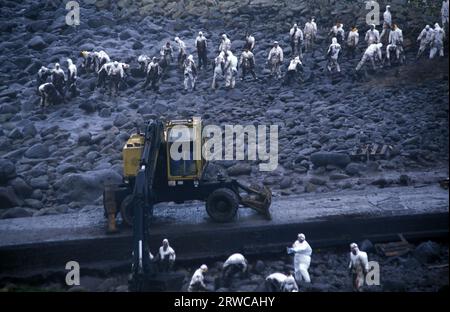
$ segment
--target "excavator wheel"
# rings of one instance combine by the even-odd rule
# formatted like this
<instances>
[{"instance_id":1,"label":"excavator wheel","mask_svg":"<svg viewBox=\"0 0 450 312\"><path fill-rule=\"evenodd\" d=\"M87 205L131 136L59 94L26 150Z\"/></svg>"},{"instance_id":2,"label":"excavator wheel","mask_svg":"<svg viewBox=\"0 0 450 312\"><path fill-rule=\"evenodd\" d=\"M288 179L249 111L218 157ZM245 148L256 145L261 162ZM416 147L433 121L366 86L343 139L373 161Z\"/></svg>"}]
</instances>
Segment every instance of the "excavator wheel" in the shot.
<instances>
[{"instance_id":1,"label":"excavator wheel","mask_svg":"<svg viewBox=\"0 0 450 312\"><path fill-rule=\"evenodd\" d=\"M120 210L122 219L124 224L131 227L133 224L134 215L133 210L133 195L129 195L125 197L120 206Z\"/></svg>"},{"instance_id":2,"label":"excavator wheel","mask_svg":"<svg viewBox=\"0 0 450 312\"><path fill-rule=\"evenodd\" d=\"M208 214L214 221L222 223L232 221L236 214L239 204L239 199L236 193L232 190L228 188L219 188L210 194L206 202L206 209Z\"/></svg>"}]
</instances>

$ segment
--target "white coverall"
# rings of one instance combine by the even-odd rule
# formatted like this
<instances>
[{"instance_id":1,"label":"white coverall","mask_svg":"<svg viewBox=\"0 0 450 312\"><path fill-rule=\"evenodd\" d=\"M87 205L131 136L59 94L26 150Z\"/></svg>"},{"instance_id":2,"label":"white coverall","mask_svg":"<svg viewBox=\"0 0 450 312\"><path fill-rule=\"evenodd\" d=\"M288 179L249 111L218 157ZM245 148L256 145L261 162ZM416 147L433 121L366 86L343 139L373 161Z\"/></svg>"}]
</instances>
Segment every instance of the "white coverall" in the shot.
<instances>
[{"instance_id":1,"label":"white coverall","mask_svg":"<svg viewBox=\"0 0 450 312\"><path fill-rule=\"evenodd\" d=\"M215 65L212 84L212 89L215 89L216 87L216 80L218 76L223 77L224 75L223 69L225 61L223 52L221 52L215 59Z\"/></svg>"},{"instance_id":2,"label":"white coverall","mask_svg":"<svg viewBox=\"0 0 450 312\"><path fill-rule=\"evenodd\" d=\"M169 261L174 262L176 259L176 255L174 249L170 246L168 246L164 251L164 246L161 246L159 249L159 253L160 259L166 259L164 258L168 257Z\"/></svg>"},{"instance_id":3,"label":"white coverall","mask_svg":"<svg viewBox=\"0 0 450 312\"><path fill-rule=\"evenodd\" d=\"M201 267L194 272L189 285L188 290L190 292L201 290L206 290L206 286L204 280L204 272Z\"/></svg>"},{"instance_id":4,"label":"white coverall","mask_svg":"<svg viewBox=\"0 0 450 312\"><path fill-rule=\"evenodd\" d=\"M278 78L281 78L281 63L283 62L284 58L283 51L281 47L279 46L274 46L270 51L269 53L268 60L270 63L271 75L272 75L276 74Z\"/></svg>"},{"instance_id":5,"label":"white coverall","mask_svg":"<svg viewBox=\"0 0 450 312\"><path fill-rule=\"evenodd\" d=\"M426 25L426 26L421 32L417 39L417 41L420 41L420 45L417 57L420 57L425 50L431 45L433 38L433 29L428 25Z\"/></svg>"},{"instance_id":6,"label":"white coverall","mask_svg":"<svg viewBox=\"0 0 450 312\"><path fill-rule=\"evenodd\" d=\"M292 275L288 275L282 284L282 291L285 292L298 292L299 290L299 289L294 277Z\"/></svg>"},{"instance_id":7,"label":"white coverall","mask_svg":"<svg viewBox=\"0 0 450 312\"><path fill-rule=\"evenodd\" d=\"M431 45L430 54L430 59L433 59L439 52L439 56L443 57L444 55L444 45L445 33L443 29L436 23L433 32L433 37Z\"/></svg>"},{"instance_id":8,"label":"white coverall","mask_svg":"<svg viewBox=\"0 0 450 312\"><path fill-rule=\"evenodd\" d=\"M243 273L244 272L247 270L247 261L245 257L241 254L240 253L236 253L229 256L229 258L224 262L223 266L223 269L225 269L230 266L234 266L236 265L240 267L241 267Z\"/></svg>"},{"instance_id":9,"label":"white coverall","mask_svg":"<svg viewBox=\"0 0 450 312\"><path fill-rule=\"evenodd\" d=\"M94 53L94 57L96 60L96 67L95 69L97 73L103 65L107 63L111 62L109 55L104 51L102 50L103 51L95 52Z\"/></svg>"},{"instance_id":10,"label":"white coverall","mask_svg":"<svg viewBox=\"0 0 450 312\"><path fill-rule=\"evenodd\" d=\"M225 86L228 88L234 88L235 86L236 77L238 73L237 70L238 61L237 57L233 55L231 51L226 52L228 53L227 57L225 61L224 72L225 70Z\"/></svg>"},{"instance_id":11,"label":"white coverall","mask_svg":"<svg viewBox=\"0 0 450 312\"><path fill-rule=\"evenodd\" d=\"M338 73L339 71L340 73L340 66L338 62L338 59L341 48L341 46L338 42L336 38L332 38L332 43L329 47L327 54L329 57L329 63L327 67L330 72L332 71L333 67L335 67Z\"/></svg>"},{"instance_id":12,"label":"white coverall","mask_svg":"<svg viewBox=\"0 0 450 312\"><path fill-rule=\"evenodd\" d=\"M189 83L190 83L193 90L195 89L196 78L197 76L196 67L192 56L191 54L185 62L184 67L184 86L185 90L189 90Z\"/></svg>"},{"instance_id":13,"label":"white coverall","mask_svg":"<svg viewBox=\"0 0 450 312\"><path fill-rule=\"evenodd\" d=\"M294 260L294 266L295 278L298 282L303 280L308 283L311 282L308 270L310 266L311 260L312 249L305 239L302 243L298 239L294 243L292 248L295 253Z\"/></svg>"},{"instance_id":14,"label":"white coverall","mask_svg":"<svg viewBox=\"0 0 450 312\"><path fill-rule=\"evenodd\" d=\"M231 42L229 38L225 35L224 34L221 43L219 47L219 51L223 52L225 53L231 49Z\"/></svg>"},{"instance_id":15,"label":"white coverall","mask_svg":"<svg viewBox=\"0 0 450 312\"><path fill-rule=\"evenodd\" d=\"M376 68L375 61L377 58L380 62L382 58L382 52L381 50L382 46L381 42L376 44L371 44L366 50L361 60L358 64L356 68L356 72L360 70L367 60L371 60L372 66L375 71Z\"/></svg>"},{"instance_id":16,"label":"white coverall","mask_svg":"<svg viewBox=\"0 0 450 312\"><path fill-rule=\"evenodd\" d=\"M280 273L276 272L277 273L273 273L266 277L266 283L269 289L268 290L274 291L278 292L283 290L284 282L286 281L287 277L285 274Z\"/></svg>"},{"instance_id":17,"label":"white coverall","mask_svg":"<svg viewBox=\"0 0 450 312\"><path fill-rule=\"evenodd\" d=\"M316 30L312 22L307 22L305 25L304 29L305 43L305 49L306 51L310 51L312 50L315 38Z\"/></svg>"},{"instance_id":18,"label":"white coverall","mask_svg":"<svg viewBox=\"0 0 450 312\"><path fill-rule=\"evenodd\" d=\"M392 25L392 16L390 10L389 12L389 8L386 8L386 10L383 15L384 22L390 26Z\"/></svg>"},{"instance_id":19,"label":"white coverall","mask_svg":"<svg viewBox=\"0 0 450 312\"><path fill-rule=\"evenodd\" d=\"M366 252L360 251L358 248L355 256L351 251L350 254L350 258L349 269L351 270L353 282L353 288L358 291L364 284L364 280L365 276L369 269L368 257Z\"/></svg>"},{"instance_id":20,"label":"white coverall","mask_svg":"<svg viewBox=\"0 0 450 312\"><path fill-rule=\"evenodd\" d=\"M359 41L359 33L357 29L353 30L351 30L348 34L347 41L347 45L352 48L354 48L358 45Z\"/></svg>"},{"instance_id":21,"label":"white coverall","mask_svg":"<svg viewBox=\"0 0 450 312\"><path fill-rule=\"evenodd\" d=\"M400 56L403 56L403 37L402 30L398 27L394 29L396 30L392 30L389 35L389 44L386 49L386 57L389 62L390 60L390 52L391 48L395 48L396 54L397 59L400 59Z\"/></svg>"},{"instance_id":22,"label":"white coverall","mask_svg":"<svg viewBox=\"0 0 450 312\"><path fill-rule=\"evenodd\" d=\"M370 44L378 43L380 40L380 35L378 30L376 29L370 29L366 32L365 39L366 43L367 41L368 46L372 45Z\"/></svg>"},{"instance_id":23,"label":"white coverall","mask_svg":"<svg viewBox=\"0 0 450 312\"><path fill-rule=\"evenodd\" d=\"M300 56L301 59L302 57L302 49L301 45L303 41L304 36L302 31L299 27L295 26L290 29L290 32L291 44L293 56Z\"/></svg>"}]
</instances>

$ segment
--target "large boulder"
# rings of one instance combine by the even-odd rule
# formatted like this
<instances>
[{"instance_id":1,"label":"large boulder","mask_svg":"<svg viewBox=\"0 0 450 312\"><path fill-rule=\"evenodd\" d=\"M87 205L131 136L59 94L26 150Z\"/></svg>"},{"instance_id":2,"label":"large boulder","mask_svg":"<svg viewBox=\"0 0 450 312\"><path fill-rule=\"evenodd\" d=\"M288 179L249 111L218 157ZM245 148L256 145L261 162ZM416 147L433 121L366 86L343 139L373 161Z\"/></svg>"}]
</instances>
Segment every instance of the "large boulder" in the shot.
<instances>
[{"instance_id":1,"label":"large boulder","mask_svg":"<svg viewBox=\"0 0 450 312\"><path fill-rule=\"evenodd\" d=\"M439 259L440 255L440 248L439 244L436 243L431 241L427 241L420 244L416 247L414 251L414 255L420 262L425 263L431 263Z\"/></svg>"},{"instance_id":2,"label":"large boulder","mask_svg":"<svg viewBox=\"0 0 450 312\"><path fill-rule=\"evenodd\" d=\"M22 202L21 201L16 195L12 187L0 187L0 209L4 209L11 208L16 206L20 206Z\"/></svg>"},{"instance_id":3,"label":"large boulder","mask_svg":"<svg viewBox=\"0 0 450 312\"><path fill-rule=\"evenodd\" d=\"M16 194L18 194L20 197L25 198L29 197L32 194L33 190L27 183L28 182L24 181L21 177L16 177L15 179L10 182L10 184L13 188Z\"/></svg>"},{"instance_id":4,"label":"large boulder","mask_svg":"<svg viewBox=\"0 0 450 312\"><path fill-rule=\"evenodd\" d=\"M228 168L227 171L228 175L231 176L247 175L251 174L252 169L250 164L242 163L238 163Z\"/></svg>"},{"instance_id":5,"label":"large boulder","mask_svg":"<svg viewBox=\"0 0 450 312\"><path fill-rule=\"evenodd\" d=\"M104 186L110 184L120 184L122 181L122 177L115 171L111 169L104 169L83 173L71 173L64 175L58 184L59 186L59 192L64 200L83 202L91 202L101 196Z\"/></svg>"},{"instance_id":6,"label":"large boulder","mask_svg":"<svg viewBox=\"0 0 450 312\"><path fill-rule=\"evenodd\" d=\"M16 176L16 169L14 163L9 160L0 158L0 185L5 184L10 180Z\"/></svg>"},{"instance_id":7,"label":"large boulder","mask_svg":"<svg viewBox=\"0 0 450 312\"><path fill-rule=\"evenodd\" d=\"M346 154L342 153L330 152L319 152L312 154L310 157L311 162L313 163L315 167L327 166L328 165L335 166L343 168L349 164L351 160L350 161L350 157Z\"/></svg>"},{"instance_id":8,"label":"large boulder","mask_svg":"<svg viewBox=\"0 0 450 312\"><path fill-rule=\"evenodd\" d=\"M46 145L39 143L37 143L31 147L25 152L25 156L29 158L46 158L50 156L50 153L48 148Z\"/></svg>"},{"instance_id":9,"label":"large boulder","mask_svg":"<svg viewBox=\"0 0 450 312\"><path fill-rule=\"evenodd\" d=\"M42 50L44 49L48 46L41 36L34 36L28 43L28 47L35 50Z\"/></svg>"}]
</instances>

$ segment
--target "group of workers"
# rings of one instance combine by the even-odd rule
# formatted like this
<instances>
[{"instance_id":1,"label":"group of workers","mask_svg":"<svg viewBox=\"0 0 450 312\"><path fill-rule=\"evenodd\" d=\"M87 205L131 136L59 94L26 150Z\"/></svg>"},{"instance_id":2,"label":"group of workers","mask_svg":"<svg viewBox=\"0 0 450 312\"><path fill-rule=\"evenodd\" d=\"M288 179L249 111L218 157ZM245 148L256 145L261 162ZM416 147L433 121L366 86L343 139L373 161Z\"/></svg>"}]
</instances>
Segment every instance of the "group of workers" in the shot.
<instances>
[{"instance_id":1,"label":"group of workers","mask_svg":"<svg viewBox=\"0 0 450 312\"><path fill-rule=\"evenodd\" d=\"M269 292L298 292L300 283L311 283L311 279L308 271L311 264L312 249L303 233L300 233L292 246L287 248L287 253L294 256L294 272L290 271L285 274L280 272L276 272L272 273L265 278L264 289ZM352 277L352 286L354 291L361 291L364 285L365 277L369 270L369 265L367 253L358 249L356 242L350 245L350 252L348 270ZM233 278L248 278L249 268L247 259L241 253L235 253L228 257L222 266L221 282L221 286L229 287ZM156 257L150 253L150 260L157 262L158 267L161 272L167 272L173 269L176 257L174 249L170 246L168 240L164 239ZM187 291L192 292L210 290L205 279L208 269L207 264L202 264L193 274L188 286Z\"/></svg>"},{"instance_id":2,"label":"group of workers","mask_svg":"<svg viewBox=\"0 0 450 312\"><path fill-rule=\"evenodd\" d=\"M394 21L388 4L383 15L383 29L380 35L375 25L371 25L365 34L366 49L355 69L356 72L360 71L366 62L370 62L374 70L379 63L382 67L385 63L389 66L393 60L401 64L405 62L405 53L403 47L403 32ZM256 40L252 34L247 33L245 39L245 45L239 59L233 54L231 40L226 34L222 34L217 56L213 60L213 75L211 88L216 89L220 78L225 82L225 87L230 89L235 87L238 69L241 68L241 81L249 74L256 80L258 79L255 70L256 65L254 52ZM42 66L38 73L38 91L41 97L41 105L46 106L50 103L65 99L66 90L70 90L70 96L75 97L78 93L76 85L77 77L77 68L71 59L67 59L68 69L68 78L57 62L52 70ZM288 85L295 81L303 81L303 65L304 59L303 46L305 51L314 54L314 45L319 31L314 16L306 22L303 30L295 23L289 32L291 51L288 65L283 84ZM119 85L123 82L130 65L122 62L112 61L105 51L94 52L82 51L80 56L83 58L82 67L86 72L92 71L97 74L97 87L109 87L111 94L117 94L119 90ZM194 62L194 56L188 53L187 44L178 36L173 39L177 47L177 64L184 77L184 90L195 90L198 72L202 68L208 68L208 41L201 30L195 40L195 47L198 63ZM327 68L329 72L341 72L339 61L345 43L348 57L354 58L357 52L359 41L358 28L354 27L346 34L343 23L336 23L329 32L331 39L327 52L328 63ZM144 91L150 84L152 90L157 91L160 82L166 73L173 60L173 49L171 44L168 40L160 50L160 57L150 57L146 55L140 55L137 60L146 78L143 84ZM443 28L437 23L432 27L426 25L417 39L419 46L417 58L421 57L425 51L429 48L429 59L444 55L445 30L448 26L448 0L444 0L441 11ZM267 58L271 76L281 79L283 74L281 68L284 61L284 52L278 41L274 41ZM383 45L385 45L385 58L383 58ZM50 76L52 81L47 81Z\"/></svg>"}]
</instances>

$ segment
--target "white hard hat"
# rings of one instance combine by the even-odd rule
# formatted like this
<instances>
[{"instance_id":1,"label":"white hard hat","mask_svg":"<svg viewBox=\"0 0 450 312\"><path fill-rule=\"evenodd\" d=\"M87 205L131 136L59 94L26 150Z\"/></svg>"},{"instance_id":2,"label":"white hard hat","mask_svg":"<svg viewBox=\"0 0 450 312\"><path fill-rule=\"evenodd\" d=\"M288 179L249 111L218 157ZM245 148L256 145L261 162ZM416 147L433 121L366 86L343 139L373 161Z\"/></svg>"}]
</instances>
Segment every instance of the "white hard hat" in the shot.
<instances>
[{"instance_id":1,"label":"white hard hat","mask_svg":"<svg viewBox=\"0 0 450 312\"><path fill-rule=\"evenodd\" d=\"M203 35L202 31L199 31L198 35L199 33L199 36L201 36Z\"/></svg>"},{"instance_id":2,"label":"white hard hat","mask_svg":"<svg viewBox=\"0 0 450 312\"><path fill-rule=\"evenodd\" d=\"M60 64L59 63L55 63L55 68L59 68L60 66Z\"/></svg>"},{"instance_id":3,"label":"white hard hat","mask_svg":"<svg viewBox=\"0 0 450 312\"><path fill-rule=\"evenodd\" d=\"M208 268L206 264L202 264L200 268L200 269L204 272L208 271Z\"/></svg>"},{"instance_id":4,"label":"white hard hat","mask_svg":"<svg viewBox=\"0 0 450 312\"><path fill-rule=\"evenodd\" d=\"M358 248L358 245L355 243L351 243L350 246L351 250L352 249Z\"/></svg>"},{"instance_id":5,"label":"white hard hat","mask_svg":"<svg viewBox=\"0 0 450 312\"><path fill-rule=\"evenodd\" d=\"M392 6L388 5L387 4L386 9L388 9Z\"/></svg>"},{"instance_id":6,"label":"white hard hat","mask_svg":"<svg viewBox=\"0 0 450 312\"><path fill-rule=\"evenodd\" d=\"M278 41L274 41L274 44L278 44Z\"/></svg>"},{"instance_id":7,"label":"white hard hat","mask_svg":"<svg viewBox=\"0 0 450 312\"><path fill-rule=\"evenodd\" d=\"M298 24L294 23L293 27L297 27L297 25Z\"/></svg>"},{"instance_id":8,"label":"white hard hat","mask_svg":"<svg viewBox=\"0 0 450 312\"><path fill-rule=\"evenodd\" d=\"M167 238L166 238L165 239L164 238L162 242L163 244L166 243L168 244L169 242Z\"/></svg>"},{"instance_id":9,"label":"white hard hat","mask_svg":"<svg viewBox=\"0 0 450 312\"><path fill-rule=\"evenodd\" d=\"M305 236L303 233L299 233L298 236L299 239L301 239L305 240L306 237Z\"/></svg>"},{"instance_id":10,"label":"white hard hat","mask_svg":"<svg viewBox=\"0 0 450 312\"><path fill-rule=\"evenodd\" d=\"M194 60L192 55L189 55L188 58L188 60L193 61Z\"/></svg>"},{"instance_id":11,"label":"white hard hat","mask_svg":"<svg viewBox=\"0 0 450 312\"><path fill-rule=\"evenodd\" d=\"M180 40L180 38L178 36L173 39L176 41L176 42Z\"/></svg>"}]
</instances>

